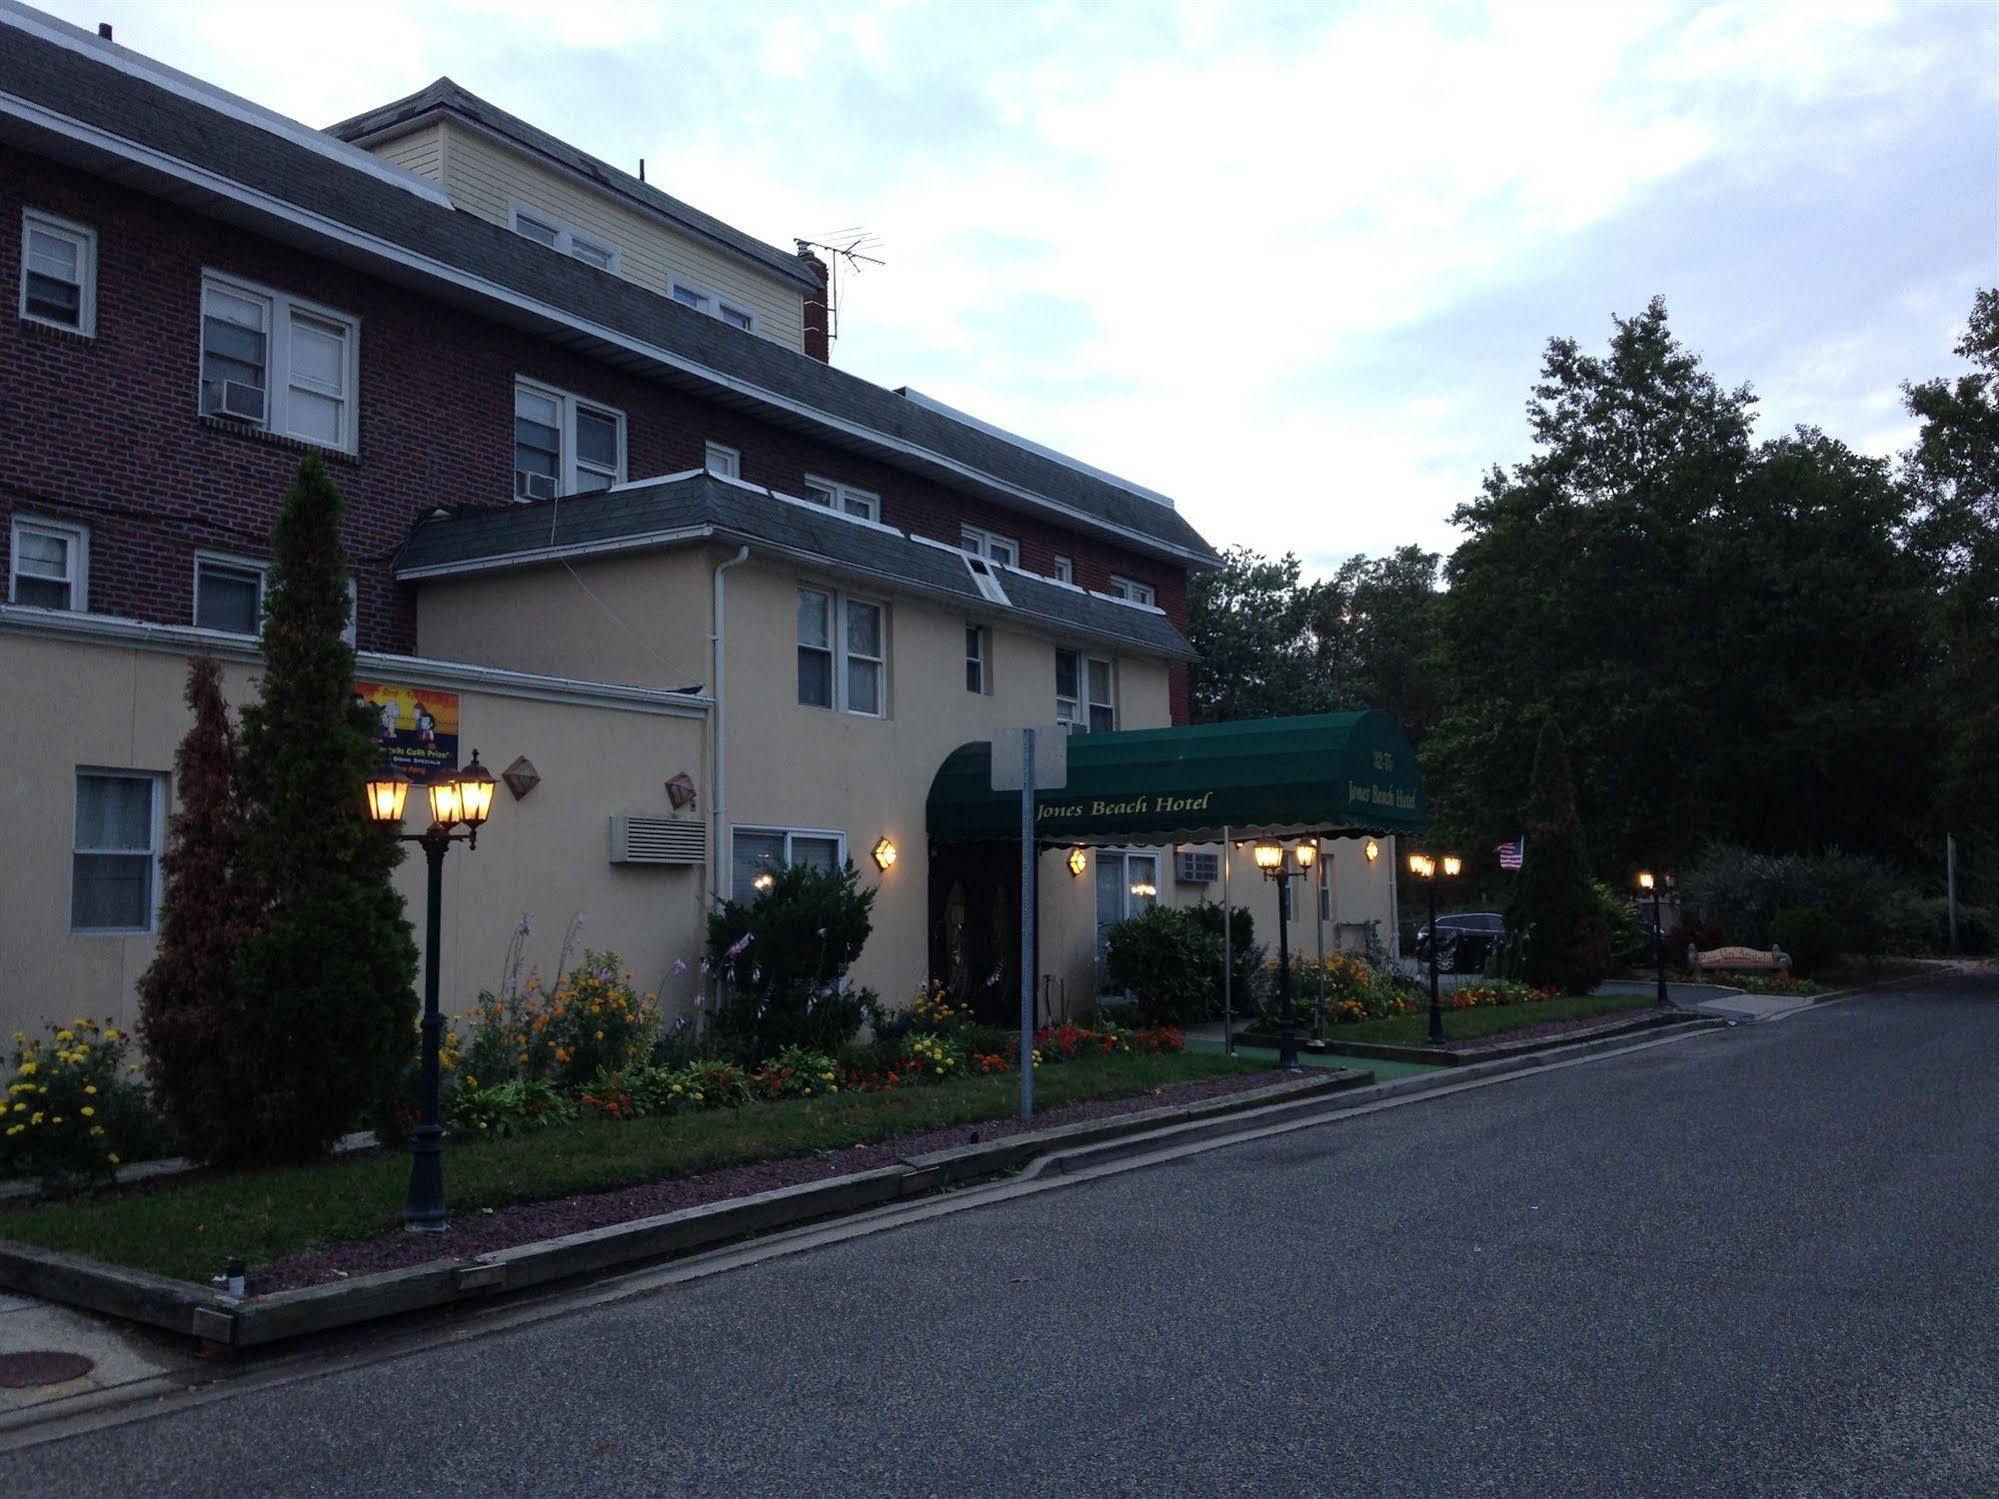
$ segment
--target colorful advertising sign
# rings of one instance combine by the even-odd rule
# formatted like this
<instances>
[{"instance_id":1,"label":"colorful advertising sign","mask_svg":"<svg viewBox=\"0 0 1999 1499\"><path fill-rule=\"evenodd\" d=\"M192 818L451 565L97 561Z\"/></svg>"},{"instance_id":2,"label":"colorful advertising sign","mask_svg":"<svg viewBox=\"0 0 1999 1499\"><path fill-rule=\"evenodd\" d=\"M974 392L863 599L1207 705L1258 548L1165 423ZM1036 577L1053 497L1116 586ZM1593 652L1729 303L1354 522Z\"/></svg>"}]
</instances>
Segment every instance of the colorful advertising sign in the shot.
<instances>
[{"instance_id":1,"label":"colorful advertising sign","mask_svg":"<svg viewBox=\"0 0 1999 1499\"><path fill-rule=\"evenodd\" d=\"M458 766L459 700L456 693L398 685L356 682L356 698L376 717L375 737L383 762L401 771L418 785Z\"/></svg>"}]
</instances>

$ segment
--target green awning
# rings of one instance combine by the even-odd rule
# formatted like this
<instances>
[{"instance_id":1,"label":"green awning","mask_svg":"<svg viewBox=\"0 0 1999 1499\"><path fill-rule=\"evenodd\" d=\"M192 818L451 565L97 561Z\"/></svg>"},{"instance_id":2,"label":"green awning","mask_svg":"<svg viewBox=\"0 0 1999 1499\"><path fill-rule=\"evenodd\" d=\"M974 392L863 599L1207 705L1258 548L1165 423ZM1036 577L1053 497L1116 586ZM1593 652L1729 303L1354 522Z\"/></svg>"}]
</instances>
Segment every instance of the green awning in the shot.
<instances>
[{"instance_id":1,"label":"green awning","mask_svg":"<svg viewBox=\"0 0 1999 1499\"><path fill-rule=\"evenodd\" d=\"M1396 720L1385 712L1369 711L1125 732L1073 734L1068 743L1068 786L1041 793L1037 813L1038 841L1044 844L1163 844L1220 840L1224 826L1236 837L1422 832L1427 800L1414 751ZM1018 840L1019 793L992 791L989 742L964 744L947 758L934 779L927 803L928 836L937 841Z\"/></svg>"}]
</instances>

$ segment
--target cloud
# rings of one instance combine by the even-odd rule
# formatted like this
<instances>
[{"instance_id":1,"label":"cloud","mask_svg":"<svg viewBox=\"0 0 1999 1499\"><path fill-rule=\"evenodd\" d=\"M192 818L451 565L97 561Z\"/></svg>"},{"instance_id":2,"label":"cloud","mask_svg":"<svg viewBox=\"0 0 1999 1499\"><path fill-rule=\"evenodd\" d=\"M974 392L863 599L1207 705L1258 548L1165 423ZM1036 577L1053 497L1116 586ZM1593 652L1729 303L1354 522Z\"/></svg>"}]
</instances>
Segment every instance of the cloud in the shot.
<instances>
[{"instance_id":1,"label":"cloud","mask_svg":"<svg viewBox=\"0 0 1999 1499\"><path fill-rule=\"evenodd\" d=\"M1543 341L1560 332L1594 343L1656 291L1724 383L1755 382L1767 434L1806 420L1877 452L1906 433L1891 394L1900 380L1948 367L1949 333L1992 268L1992 203L1999 198L1999 17L1987 8L1805 0L1708 4L1358 5L1153 3L946 5L832 3L535 5L526 0L447 0L420 10L368 0L313 14L241 0L159 0L119 39L302 118L324 123L420 86L441 71L608 160L636 162L667 189L777 244L860 225L879 235L887 268L843 277L839 364L889 386L907 384L1171 495L1211 539L1332 559L1409 540L1449 546L1448 516L1491 464L1525 456L1524 404ZM88 25L94 0L54 7Z\"/></svg>"}]
</instances>

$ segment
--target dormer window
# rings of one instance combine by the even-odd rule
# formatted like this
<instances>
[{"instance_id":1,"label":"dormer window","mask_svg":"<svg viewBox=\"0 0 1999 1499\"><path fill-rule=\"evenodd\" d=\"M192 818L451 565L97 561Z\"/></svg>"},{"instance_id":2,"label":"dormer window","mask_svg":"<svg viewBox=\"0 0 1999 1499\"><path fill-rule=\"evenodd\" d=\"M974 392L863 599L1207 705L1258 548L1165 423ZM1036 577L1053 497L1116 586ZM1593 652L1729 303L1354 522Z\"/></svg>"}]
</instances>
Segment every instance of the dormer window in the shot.
<instances>
[{"instance_id":1,"label":"dormer window","mask_svg":"<svg viewBox=\"0 0 1999 1499\"><path fill-rule=\"evenodd\" d=\"M1110 592L1116 597L1134 603L1149 606L1156 606L1156 590L1152 585L1113 575Z\"/></svg>"},{"instance_id":2,"label":"dormer window","mask_svg":"<svg viewBox=\"0 0 1999 1499\"><path fill-rule=\"evenodd\" d=\"M616 247L587 235L551 216L514 204L510 208L509 223L514 232L600 269L615 272L619 270L619 253Z\"/></svg>"},{"instance_id":3,"label":"dormer window","mask_svg":"<svg viewBox=\"0 0 1999 1499\"><path fill-rule=\"evenodd\" d=\"M880 520L880 498L876 494L831 480L808 475L803 482L804 498L811 502L839 512L873 521Z\"/></svg>"},{"instance_id":4,"label":"dormer window","mask_svg":"<svg viewBox=\"0 0 1999 1499\"><path fill-rule=\"evenodd\" d=\"M961 530L963 550L973 555L1008 566L1019 566L1019 544L1014 540L974 526L964 525Z\"/></svg>"},{"instance_id":5,"label":"dormer window","mask_svg":"<svg viewBox=\"0 0 1999 1499\"><path fill-rule=\"evenodd\" d=\"M705 315L715 317L731 326L746 331L755 332L756 322L754 311L724 299L703 287L675 277L670 284L670 293L675 301Z\"/></svg>"}]
</instances>

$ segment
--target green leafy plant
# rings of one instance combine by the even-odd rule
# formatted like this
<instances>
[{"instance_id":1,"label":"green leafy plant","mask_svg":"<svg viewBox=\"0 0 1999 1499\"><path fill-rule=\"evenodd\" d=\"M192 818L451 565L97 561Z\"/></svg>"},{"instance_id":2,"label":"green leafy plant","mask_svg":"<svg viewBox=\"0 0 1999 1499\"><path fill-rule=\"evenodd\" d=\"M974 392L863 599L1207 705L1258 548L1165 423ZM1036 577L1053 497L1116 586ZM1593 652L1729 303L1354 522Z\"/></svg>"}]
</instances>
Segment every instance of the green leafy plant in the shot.
<instances>
[{"instance_id":1,"label":"green leafy plant","mask_svg":"<svg viewBox=\"0 0 1999 1499\"><path fill-rule=\"evenodd\" d=\"M795 1046L785 1048L772 1057L751 1077L749 1085L755 1097L767 1100L818 1096L838 1092L838 1063L834 1057Z\"/></svg>"},{"instance_id":2,"label":"green leafy plant","mask_svg":"<svg viewBox=\"0 0 1999 1499\"><path fill-rule=\"evenodd\" d=\"M1608 929L1589 866L1562 730L1552 717L1544 723L1534 760L1526 832L1528 853L1505 925L1523 933L1519 977L1532 987L1554 987L1575 995L1587 994L1609 974L1611 959Z\"/></svg>"},{"instance_id":3,"label":"green leafy plant","mask_svg":"<svg viewBox=\"0 0 1999 1499\"><path fill-rule=\"evenodd\" d=\"M1839 923L1825 912L1804 907L1790 907L1779 913L1772 924L1773 942L1790 957L1793 972L1802 978L1820 973L1835 963L1844 953L1845 934Z\"/></svg>"},{"instance_id":4,"label":"green leafy plant","mask_svg":"<svg viewBox=\"0 0 1999 1499\"><path fill-rule=\"evenodd\" d=\"M875 891L861 889L851 860L835 871L794 863L773 869L768 887L749 900L725 902L708 922L708 965L727 991L713 1026L717 1047L752 1067L792 1045L818 1052L833 1054L858 1032L869 995L846 992L843 979L870 936Z\"/></svg>"},{"instance_id":5,"label":"green leafy plant","mask_svg":"<svg viewBox=\"0 0 1999 1499\"><path fill-rule=\"evenodd\" d=\"M1244 906L1224 906L1218 902L1203 901L1181 909L1204 930L1221 939L1226 925L1231 971L1229 1001L1235 1011L1246 1012L1254 1007L1264 989L1268 948L1254 942L1255 921L1252 911ZM1209 1013L1219 1016L1223 1008L1218 977Z\"/></svg>"},{"instance_id":6,"label":"green leafy plant","mask_svg":"<svg viewBox=\"0 0 1999 1499\"><path fill-rule=\"evenodd\" d=\"M1163 906L1154 906L1111 927L1106 935L1106 973L1111 987L1128 993L1147 1022L1182 1024L1204 1018L1219 1002L1219 978L1224 950L1220 930L1211 930L1187 910Z\"/></svg>"},{"instance_id":7,"label":"green leafy plant","mask_svg":"<svg viewBox=\"0 0 1999 1499\"><path fill-rule=\"evenodd\" d=\"M576 1122L578 1106L551 1084L543 1081L517 1078L493 1086L462 1090L454 1096L448 1117L455 1130L470 1138L499 1138Z\"/></svg>"},{"instance_id":8,"label":"green leafy plant","mask_svg":"<svg viewBox=\"0 0 1999 1499\"><path fill-rule=\"evenodd\" d=\"M82 1018L65 1025L49 1024L46 1039L16 1032L11 1059L13 1074L0 1109L0 1174L37 1176L45 1190L62 1191L110 1180L120 1164L156 1152L163 1135L144 1092L131 1082L125 1058L127 1035L110 1024Z\"/></svg>"}]
</instances>

